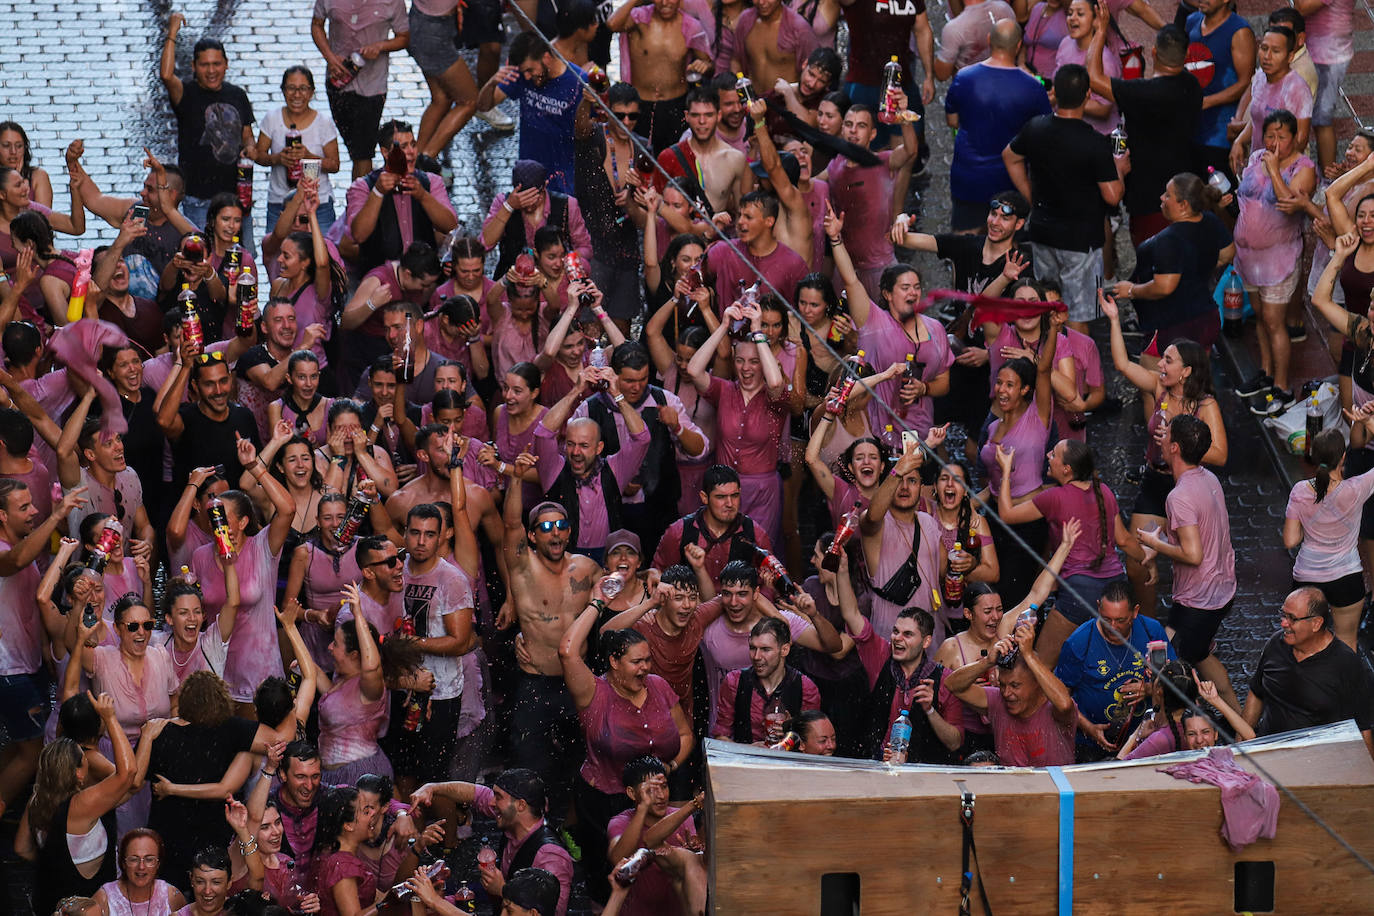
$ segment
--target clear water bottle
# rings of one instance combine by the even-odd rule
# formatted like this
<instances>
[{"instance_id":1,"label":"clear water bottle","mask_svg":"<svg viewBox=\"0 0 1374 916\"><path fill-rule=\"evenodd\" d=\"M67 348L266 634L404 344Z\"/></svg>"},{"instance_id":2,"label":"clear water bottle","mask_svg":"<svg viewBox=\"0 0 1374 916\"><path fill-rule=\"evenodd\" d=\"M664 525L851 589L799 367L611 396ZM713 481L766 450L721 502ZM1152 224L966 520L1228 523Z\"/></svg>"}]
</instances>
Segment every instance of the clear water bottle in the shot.
<instances>
[{"instance_id":1,"label":"clear water bottle","mask_svg":"<svg viewBox=\"0 0 1374 916\"><path fill-rule=\"evenodd\" d=\"M1324 420L1317 393L1315 391L1306 404L1304 457L1310 460L1314 439L1323 430Z\"/></svg>"},{"instance_id":2,"label":"clear water bottle","mask_svg":"<svg viewBox=\"0 0 1374 916\"><path fill-rule=\"evenodd\" d=\"M899 711L898 716L891 728L887 746L890 752L890 758L892 762L905 762L911 738L912 728L908 710L904 709Z\"/></svg>"},{"instance_id":3,"label":"clear water bottle","mask_svg":"<svg viewBox=\"0 0 1374 916\"><path fill-rule=\"evenodd\" d=\"M1127 155L1128 151L1128 135L1123 122L1118 122L1117 126L1113 129L1110 135L1112 143L1112 150L1114 158L1121 158Z\"/></svg>"},{"instance_id":4,"label":"clear water bottle","mask_svg":"<svg viewBox=\"0 0 1374 916\"><path fill-rule=\"evenodd\" d=\"M603 578L600 583L600 589L603 595L609 600L613 600L623 591L625 583L624 577L619 573L614 573Z\"/></svg>"},{"instance_id":5,"label":"clear water bottle","mask_svg":"<svg viewBox=\"0 0 1374 916\"><path fill-rule=\"evenodd\" d=\"M1213 167L1209 166L1207 170L1208 174L1207 180L1207 184L1218 192L1218 194L1223 195L1230 193L1232 186L1230 180L1225 173L1217 170Z\"/></svg>"}]
</instances>

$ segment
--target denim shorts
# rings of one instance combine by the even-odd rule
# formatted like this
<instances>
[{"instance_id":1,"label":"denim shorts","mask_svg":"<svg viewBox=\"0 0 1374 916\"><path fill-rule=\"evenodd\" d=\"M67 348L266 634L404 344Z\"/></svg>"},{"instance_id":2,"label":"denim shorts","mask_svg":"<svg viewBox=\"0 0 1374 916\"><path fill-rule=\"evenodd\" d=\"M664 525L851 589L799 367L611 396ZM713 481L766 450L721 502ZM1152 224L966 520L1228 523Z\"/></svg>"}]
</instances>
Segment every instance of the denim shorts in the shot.
<instances>
[{"instance_id":1,"label":"denim shorts","mask_svg":"<svg viewBox=\"0 0 1374 916\"><path fill-rule=\"evenodd\" d=\"M1351 61L1347 60L1339 63L1323 64L1314 64L1318 79L1318 84L1311 117L1311 125L1316 126L1329 126L1333 123L1337 106L1341 104L1341 84Z\"/></svg>"},{"instance_id":2,"label":"denim shorts","mask_svg":"<svg viewBox=\"0 0 1374 916\"><path fill-rule=\"evenodd\" d=\"M15 743L41 737L48 710L46 691L41 690L36 674L21 674L0 676L0 719L10 742Z\"/></svg>"},{"instance_id":3,"label":"denim shorts","mask_svg":"<svg viewBox=\"0 0 1374 916\"><path fill-rule=\"evenodd\" d=\"M410 37L408 51L426 77L438 77L461 59L456 43L457 33L456 19L452 13L444 16L429 16L412 8L409 13Z\"/></svg>"}]
</instances>

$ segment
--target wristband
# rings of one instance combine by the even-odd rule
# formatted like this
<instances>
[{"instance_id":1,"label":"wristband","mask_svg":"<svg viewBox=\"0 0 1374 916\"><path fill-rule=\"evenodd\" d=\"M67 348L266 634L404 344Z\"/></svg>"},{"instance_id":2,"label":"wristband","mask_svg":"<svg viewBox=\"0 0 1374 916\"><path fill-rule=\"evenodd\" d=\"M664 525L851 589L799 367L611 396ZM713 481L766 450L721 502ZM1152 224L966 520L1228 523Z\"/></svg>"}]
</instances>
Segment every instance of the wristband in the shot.
<instances>
[{"instance_id":1,"label":"wristband","mask_svg":"<svg viewBox=\"0 0 1374 916\"><path fill-rule=\"evenodd\" d=\"M756 130L764 130L766 127L766 122L763 120L755 120L753 123Z\"/></svg>"},{"instance_id":2,"label":"wristband","mask_svg":"<svg viewBox=\"0 0 1374 916\"><path fill-rule=\"evenodd\" d=\"M501 461L498 466L498 473L503 476L507 474L507 466L505 462Z\"/></svg>"},{"instance_id":3,"label":"wristband","mask_svg":"<svg viewBox=\"0 0 1374 916\"><path fill-rule=\"evenodd\" d=\"M265 767L260 769L260 773L264 776L271 778L277 777L277 771L267 771Z\"/></svg>"},{"instance_id":4,"label":"wristband","mask_svg":"<svg viewBox=\"0 0 1374 916\"><path fill-rule=\"evenodd\" d=\"M365 299L365 305L367 309L370 313L376 310L377 306L371 298Z\"/></svg>"},{"instance_id":5,"label":"wristband","mask_svg":"<svg viewBox=\"0 0 1374 916\"><path fill-rule=\"evenodd\" d=\"M380 199L384 199L385 197L384 193L378 188L374 185L371 191L372 194L376 196Z\"/></svg>"},{"instance_id":6,"label":"wristband","mask_svg":"<svg viewBox=\"0 0 1374 916\"><path fill-rule=\"evenodd\" d=\"M514 208L510 204L508 200L502 200L502 206L503 210L508 214L512 214L514 212Z\"/></svg>"},{"instance_id":7,"label":"wristband","mask_svg":"<svg viewBox=\"0 0 1374 916\"><path fill-rule=\"evenodd\" d=\"M619 404L626 400L625 395L621 394L614 395L613 402Z\"/></svg>"},{"instance_id":8,"label":"wristband","mask_svg":"<svg viewBox=\"0 0 1374 916\"><path fill-rule=\"evenodd\" d=\"M370 432L376 433L380 431L378 425L374 422L370 427Z\"/></svg>"},{"instance_id":9,"label":"wristband","mask_svg":"<svg viewBox=\"0 0 1374 916\"><path fill-rule=\"evenodd\" d=\"M766 335L760 331L751 332L750 341L756 344L764 344L768 341Z\"/></svg>"},{"instance_id":10,"label":"wristband","mask_svg":"<svg viewBox=\"0 0 1374 916\"><path fill-rule=\"evenodd\" d=\"M680 437L680 435L683 430L683 424L679 423L676 427L671 429L670 431L674 437Z\"/></svg>"},{"instance_id":11,"label":"wristband","mask_svg":"<svg viewBox=\"0 0 1374 916\"><path fill-rule=\"evenodd\" d=\"M842 246L844 243L842 238L837 239L827 236L828 240L833 247Z\"/></svg>"},{"instance_id":12,"label":"wristband","mask_svg":"<svg viewBox=\"0 0 1374 916\"><path fill-rule=\"evenodd\" d=\"M346 456L341 455L331 456L331 462L342 468L347 462Z\"/></svg>"}]
</instances>

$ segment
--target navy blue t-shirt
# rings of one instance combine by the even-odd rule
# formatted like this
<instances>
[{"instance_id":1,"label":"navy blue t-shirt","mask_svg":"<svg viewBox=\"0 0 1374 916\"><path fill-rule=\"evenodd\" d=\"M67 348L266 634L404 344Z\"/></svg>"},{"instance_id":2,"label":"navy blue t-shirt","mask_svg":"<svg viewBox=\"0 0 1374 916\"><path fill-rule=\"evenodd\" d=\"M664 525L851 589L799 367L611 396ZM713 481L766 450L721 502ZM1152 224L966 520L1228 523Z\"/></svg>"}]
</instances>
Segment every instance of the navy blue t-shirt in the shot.
<instances>
[{"instance_id":1,"label":"navy blue t-shirt","mask_svg":"<svg viewBox=\"0 0 1374 916\"><path fill-rule=\"evenodd\" d=\"M1148 643L1153 640L1165 641L1168 659L1175 659L1176 655L1163 626L1151 617L1137 615L1132 630L1129 646L1109 644L1103 636L1096 620L1090 620L1080 625L1064 643L1054 673L1070 691L1081 714L1089 721L1100 724L1112 721L1113 714L1119 715L1126 709L1119 696L1120 689L1128 680L1146 680L1147 670L1144 660L1148 652ZM1077 734L1079 743L1092 744L1091 738L1081 731ZM1143 710L1143 704L1135 709L1138 716Z\"/></svg>"},{"instance_id":2,"label":"navy blue t-shirt","mask_svg":"<svg viewBox=\"0 0 1374 916\"><path fill-rule=\"evenodd\" d=\"M583 96L582 81L586 76L575 65L538 88L522 77L512 84L499 87L505 95L520 102L519 158L537 161L545 165L549 173L549 189L574 196L574 124L577 109Z\"/></svg>"},{"instance_id":3,"label":"navy blue t-shirt","mask_svg":"<svg viewBox=\"0 0 1374 916\"><path fill-rule=\"evenodd\" d=\"M959 124L950 176L952 196L958 200L981 204L990 201L995 194L1014 188L1002 161L1003 149L1031 117L1052 112L1048 95L1038 80L1019 68L994 67L984 62L961 69L954 77L948 89L945 105L947 113L958 115Z\"/></svg>"}]
</instances>

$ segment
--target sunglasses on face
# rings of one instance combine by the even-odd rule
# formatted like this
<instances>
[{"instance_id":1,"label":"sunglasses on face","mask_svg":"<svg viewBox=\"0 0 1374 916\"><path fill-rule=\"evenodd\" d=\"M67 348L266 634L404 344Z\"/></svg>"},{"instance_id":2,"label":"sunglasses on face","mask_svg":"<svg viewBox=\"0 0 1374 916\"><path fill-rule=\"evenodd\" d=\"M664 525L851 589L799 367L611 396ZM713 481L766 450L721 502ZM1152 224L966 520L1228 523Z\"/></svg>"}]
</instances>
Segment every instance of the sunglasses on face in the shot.
<instances>
[{"instance_id":1,"label":"sunglasses on face","mask_svg":"<svg viewBox=\"0 0 1374 916\"><path fill-rule=\"evenodd\" d=\"M636 121L640 116L640 111L613 111L611 112L618 118L623 121Z\"/></svg>"},{"instance_id":2,"label":"sunglasses on face","mask_svg":"<svg viewBox=\"0 0 1374 916\"><path fill-rule=\"evenodd\" d=\"M390 569L394 569L402 562L403 558L398 552L398 554L368 563L366 567L372 567L380 565L385 565Z\"/></svg>"},{"instance_id":3,"label":"sunglasses on face","mask_svg":"<svg viewBox=\"0 0 1374 916\"><path fill-rule=\"evenodd\" d=\"M540 533L547 534L555 530L562 531L567 531L571 528L568 519L558 519L556 520L548 520L540 522L535 525L535 530Z\"/></svg>"},{"instance_id":4,"label":"sunglasses on face","mask_svg":"<svg viewBox=\"0 0 1374 916\"><path fill-rule=\"evenodd\" d=\"M139 622L126 622L123 625L129 633L136 633L140 628L145 632L153 632L156 627L156 623L150 620Z\"/></svg>"}]
</instances>

